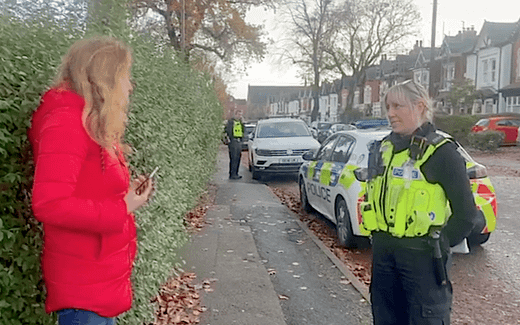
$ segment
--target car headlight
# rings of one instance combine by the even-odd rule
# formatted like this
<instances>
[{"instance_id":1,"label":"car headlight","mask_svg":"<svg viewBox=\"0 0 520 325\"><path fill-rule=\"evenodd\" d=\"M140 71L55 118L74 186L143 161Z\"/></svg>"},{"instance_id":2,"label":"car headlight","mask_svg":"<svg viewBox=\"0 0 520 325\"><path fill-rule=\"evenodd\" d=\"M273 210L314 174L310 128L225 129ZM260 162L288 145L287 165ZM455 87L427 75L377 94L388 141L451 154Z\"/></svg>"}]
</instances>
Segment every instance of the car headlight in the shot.
<instances>
[{"instance_id":1,"label":"car headlight","mask_svg":"<svg viewBox=\"0 0 520 325\"><path fill-rule=\"evenodd\" d=\"M255 151L255 153L259 156L269 156L270 152L270 150L256 148Z\"/></svg>"},{"instance_id":2,"label":"car headlight","mask_svg":"<svg viewBox=\"0 0 520 325\"><path fill-rule=\"evenodd\" d=\"M484 178L488 176L486 167L480 164L476 163L475 164L475 165L467 169L467 174L469 179L473 179Z\"/></svg>"}]
</instances>

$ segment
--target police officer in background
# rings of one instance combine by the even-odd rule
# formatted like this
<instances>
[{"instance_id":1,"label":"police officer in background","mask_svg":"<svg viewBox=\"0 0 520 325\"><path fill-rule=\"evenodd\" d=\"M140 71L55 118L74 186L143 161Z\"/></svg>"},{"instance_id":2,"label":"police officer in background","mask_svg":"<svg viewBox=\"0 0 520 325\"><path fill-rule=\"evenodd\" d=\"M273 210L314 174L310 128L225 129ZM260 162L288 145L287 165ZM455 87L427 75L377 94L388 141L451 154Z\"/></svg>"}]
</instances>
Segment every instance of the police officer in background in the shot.
<instances>
[{"instance_id":1,"label":"police officer in background","mask_svg":"<svg viewBox=\"0 0 520 325\"><path fill-rule=\"evenodd\" d=\"M244 127L243 123L241 119L241 115L239 111L233 111L232 118L228 120L225 131L227 139L227 146L228 144L230 162L229 167L229 179L239 179L243 177L238 174L241 156L242 146L241 142L244 135Z\"/></svg>"},{"instance_id":2,"label":"police officer in background","mask_svg":"<svg viewBox=\"0 0 520 325\"><path fill-rule=\"evenodd\" d=\"M372 232L373 256L373 266L370 292L374 325L449 325L452 300L452 287L447 274L451 261L450 248L462 242L470 233L476 223L477 209L475 205L464 161L452 139L437 133L432 121L433 110L426 89L413 81L409 80L390 88L384 98L385 107L392 131L386 138L373 144L370 152L366 201L362 204L363 226Z\"/></svg>"}]
</instances>

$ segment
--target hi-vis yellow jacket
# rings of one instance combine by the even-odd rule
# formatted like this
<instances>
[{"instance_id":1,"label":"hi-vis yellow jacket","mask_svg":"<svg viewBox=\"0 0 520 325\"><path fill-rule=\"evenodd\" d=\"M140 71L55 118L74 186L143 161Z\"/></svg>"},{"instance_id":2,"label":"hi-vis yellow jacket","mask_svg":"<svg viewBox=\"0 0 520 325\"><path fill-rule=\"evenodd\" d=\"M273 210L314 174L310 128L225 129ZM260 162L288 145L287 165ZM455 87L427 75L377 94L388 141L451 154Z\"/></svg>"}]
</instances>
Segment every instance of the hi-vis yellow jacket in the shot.
<instances>
[{"instance_id":1,"label":"hi-vis yellow jacket","mask_svg":"<svg viewBox=\"0 0 520 325\"><path fill-rule=\"evenodd\" d=\"M451 139L442 137L433 143L425 144L422 154L415 161L410 156L410 148L394 154L392 142L383 139L380 149L384 168L384 172L368 182L366 191L367 199L362 205L361 210L364 228L369 231L374 231L378 230L387 232L397 237L417 237L427 235L431 226L443 227L452 213L444 191L440 185L429 183L421 171L421 167L439 147Z\"/></svg>"},{"instance_id":2,"label":"hi-vis yellow jacket","mask_svg":"<svg viewBox=\"0 0 520 325\"><path fill-rule=\"evenodd\" d=\"M242 123L241 122L241 121L235 119L233 122L233 137L236 138L242 138L244 134L244 128Z\"/></svg>"}]
</instances>

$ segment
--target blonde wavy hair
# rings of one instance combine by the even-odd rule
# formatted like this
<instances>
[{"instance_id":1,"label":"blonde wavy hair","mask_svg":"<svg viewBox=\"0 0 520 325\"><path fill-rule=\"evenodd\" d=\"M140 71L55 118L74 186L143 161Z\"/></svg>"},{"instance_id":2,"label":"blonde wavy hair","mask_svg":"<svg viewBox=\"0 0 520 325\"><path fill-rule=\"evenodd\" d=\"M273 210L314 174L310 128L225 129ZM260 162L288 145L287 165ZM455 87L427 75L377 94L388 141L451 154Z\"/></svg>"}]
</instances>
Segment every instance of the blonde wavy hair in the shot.
<instances>
[{"instance_id":1,"label":"blonde wavy hair","mask_svg":"<svg viewBox=\"0 0 520 325\"><path fill-rule=\"evenodd\" d=\"M387 104L387 98L389 94L395 94L407 103L408 103L410 108L413 108L415 104L419 102L423 103L425 108L421 123L427 121L432 123L433 117L433 105L428 93L425 87L411 79L409 79L393 86L389 88L384 96L383 101L386 109L388 109Z\"/></svg>"},{"instance_id":2,"label":"blonde wavy hair","mask_svg":"<svg viewBox=\"0 0 520 325\"><path fill-rule=\"evenodd\" d=\"M90 136L102 147L112 151L114 144L118 145L123 151L128 152L128 147L122 143L126 125L129 100L122 88L121 81L125 74L129 76L132 63L132 56L131 49L122 42L112 37L97 36L78 41L71 46L67 54L63 57L59 72L54 83L54 87L67 87L83 97L85 104L83 115L83 123Z\"/></svg>"}]
</instances>

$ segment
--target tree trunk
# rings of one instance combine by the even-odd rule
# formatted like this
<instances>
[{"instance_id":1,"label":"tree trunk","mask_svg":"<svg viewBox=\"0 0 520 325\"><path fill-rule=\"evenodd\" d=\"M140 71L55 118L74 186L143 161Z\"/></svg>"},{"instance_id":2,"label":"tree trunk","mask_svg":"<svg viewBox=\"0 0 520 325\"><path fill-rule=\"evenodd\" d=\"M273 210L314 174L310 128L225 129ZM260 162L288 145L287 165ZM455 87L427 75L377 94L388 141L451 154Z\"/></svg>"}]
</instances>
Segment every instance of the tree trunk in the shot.
<instances>
[{"instance_id":1,"label":"tree trunk","mask_svg":"<svg viewBox=\"0 0 520 325\"><path fill-rule=\"evenodd\" d=\"M317 42L314 42L313 62L314 78L313 90L314 100L314 105L313 109L311 113L311 122L315 121L317 118L319 114L319 108L320 86L320 72L318 64L318 46Z\"/></svg>"}]
</instances>

